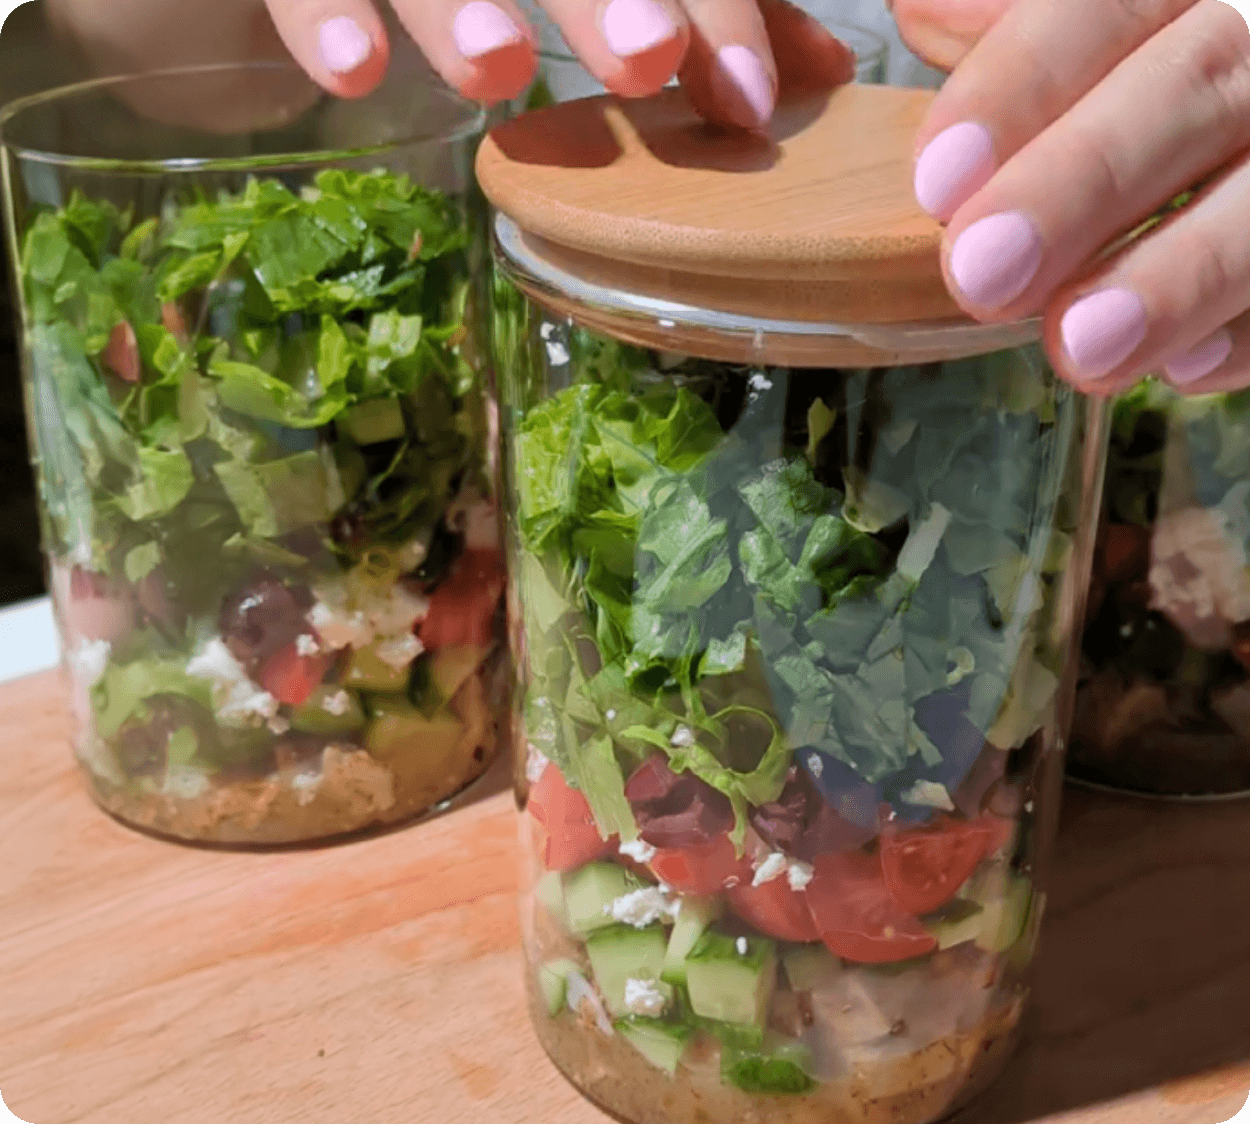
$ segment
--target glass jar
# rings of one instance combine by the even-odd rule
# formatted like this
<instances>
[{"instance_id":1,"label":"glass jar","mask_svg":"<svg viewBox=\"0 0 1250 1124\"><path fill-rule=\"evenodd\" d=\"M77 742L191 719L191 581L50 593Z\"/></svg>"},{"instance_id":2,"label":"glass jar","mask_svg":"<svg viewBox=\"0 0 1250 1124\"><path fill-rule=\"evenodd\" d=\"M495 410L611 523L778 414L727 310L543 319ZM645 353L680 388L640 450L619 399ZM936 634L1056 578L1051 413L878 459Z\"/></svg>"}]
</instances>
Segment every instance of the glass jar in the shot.
<instances>
[{"instance_id":1,"label":"glass jar","mask_svg":"<svg viewBox=\"0 0 1250 1124\"><path fill-rule=\"evenodd\" d=\"M497 343L507 480L512 639L519 678L517 726L523 936L530 1008L542 1045L567 1077L605 1110L638 1124L855 1120L924 1124L952 1112L998 1073L1014 1042L1045 899L1044 870L1061 785L1063 741L1074 677L1074 624L1082 599L1102 443L1096 406L1062 385L1048 369L1032 326L901 331L761 322L605 290L543 261L503 216L498 217Z\"/></svg>"},{"instance_id":2,"label":"glass jar","mask_svg":"<svg viewBox=\"0 0 1250 1124\"><path fill-rule=\"evenodd\" d=\"M1250 401L1244 393L1183 397L1155 379L1115 400L1102 516L1096 542L1069 763L1070 775L1083 782L1149 796L1208 798L1250 795L1250 570Z\"/></svg>"},{"instance_id":3,"label":"glass jar","mask_svg":"<svg viewBox=\"0 0 1250 1124\"><path fill-rule=\"evenodd\" d=\"M9 240L18 272L25 385L51 590L76 724L74 749L96 801L123 822L170 838L237 845L287 844L336 837L406 821L459 792L485 771L502 741L495 714L508 711L489 372L483 364L482 210L473 193L472 161L483 127L479 109L432 88L410 91L407 117L391 108L342 145L343 111L292 68L279 64L205 68L89 83L12 104L1 120Z\"/></svg>"}]
</instances>

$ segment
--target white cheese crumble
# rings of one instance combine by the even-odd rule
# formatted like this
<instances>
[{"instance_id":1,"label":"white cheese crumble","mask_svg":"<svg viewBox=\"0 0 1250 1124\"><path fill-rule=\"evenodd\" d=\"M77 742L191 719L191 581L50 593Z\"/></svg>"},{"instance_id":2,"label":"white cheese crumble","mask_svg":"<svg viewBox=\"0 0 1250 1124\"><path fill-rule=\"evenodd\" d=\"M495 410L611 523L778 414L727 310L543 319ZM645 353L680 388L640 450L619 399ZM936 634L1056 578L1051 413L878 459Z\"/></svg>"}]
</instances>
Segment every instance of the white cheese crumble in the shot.
<instances>
[{"instance_id":1,"label":"white cheese crumble","mask_svg":"<svg viewBox=\"0 0 1250 1124\"><path fill-rule=\"evenodd\" d=\"M752 885L757 887L778 878L786 871L788 863L787 856L780 852L773 852L766 857L755 869Z\"/></svg>"},{"instance_id":2,"label":"white cheese crumble","mask_svg":"<svg viewBox=\"0 0 1250 1124\"><path fill-rule=\"evenodd\" d=\"M758 392L772 388L773 384L763 373L758 371L753 373L748 380L748 386L753 390Z\"/></svg>"},{"instance_id":3,"label":"white cheese crumble","mask_svg":"<svg viewBox=\"0 0 1250 1124\"><path fill-rule=\"evenodd\" d=\"M808 758L807 763L809 770L814 778L819 778L823 771L823 761L818 754L812 753Z\"/></svg>"},{"instance_id":4,"label":"white cheese crumble","mask_svg":"<svg viewBox=\"0 0 1250 1124\"><path fill-rule=\"evenodd\" d=\"M558 341L552 340L546 341L546 349L550 363L554 366L561 366L565 365L569 362L570 356L566 347Z\"/></svg>"},{"instance_id":5,"label":"white cheese crumble","mask_svg":"<svg viewBox=\"0 0 1250 1124\"><path fill-rule=\"evenodd\" d=\"M342 690L328 695L322 700L322 708L328 713L336 717L343 716L350 708L351 700L346 691Z\"/></svg>"},{"instance_id":6,"label":"white cheese crumble","mask_svg":"<svg viewBox=\"0 0 1250 1124\"><path fill-rule=\"evenodd\" d=\"M791 889L797 892L805 890L807 886L811 881L815 871L811 864L797 860L791 860L787 870L787 879Z\"/></svg>"},{"instance_id":7,"label":"white cheese crumble","mask_svg":"<svg viewBox=\"0 0 1250 1124\"><path fill-rule=\"evenodd\" d=\"M657 849L641 839L632 842L622 843L619 848L620 853L640 863L648 863L654 856Z\"/></svg>"},{"instance_id":8,"label":"white cheese crumble","mask_svg":"<svg viewBox=\"0 0 1250 1124\"><path fill-rule=\"evenodd\" d=\"M372 632L362 612L335 608L319 600L308 612L306 619L317 631L324 643L332 649L365 646L372 638Z\"/></svg>"},{"instance_id":9,"label":"white cheese crumble","mask_svg":"<svg viewBox=\"0 0 1250 1124\"><path fill-rule=\"evenodd\" d=\"M748 952L749 946L747 939L744 937L738 937L736 943L736 949L739 955L745 956Z\"/></svg>"},{"instance_id":10,"label":"white cheese crumble","mask_svg":"<svg viewBox=\"0 0 1250 1124\"><path fill-rule=\"evenodd\" d=\"M379 642L374 650L378 658L396 670L401 670L409 665L423 650L422 642L411 632Z\"/></svg>"},{"instance_id":11,"label":"white cheese crumble","mask_svg":"<svg viewBox=\"0 0 1250 1124\"><path fill-rule=\"evenodd\" d=\"M656 1018L662 1015L667 1004L665 996L660 992L652 981L642 979L628 978L625 983L624 1002L627 1009L634 1014Z\"/></svg>"},{"instance_id":12,"label":"white cheese crumble","mask_svg":"<svg viewBox=\"0 0 1250 1124\"><path fill-rule=\"evenodd\" d=\"M670 744L676 747L682 748L689 747L695 744L695 736L692 730L688 727L684 725L679 725L674 731L670 738Z\"/></svg>"},{"instance_id":13,"label":"white cheese crumble","mask_svg":"<svg viewBox=\"0 0 1250 1124\"><path fill-rule=\"evenodd\" d=\"M614 721L617 716L617 711L614 709L610 709L605 712L605 718L609 721Z\"/></svg>"},{"instance_id":14,"label":"white cheese crumble","mask_svg":"<svg viewBox=\"0 0 1250 1124\"><path fill-rule=\"evenodd\" d=\"M319 644L314 636L309 634L301 634L296 639L295 644L296 650L298 655L304 657L313 656L319 654L321 650Z\"/></svg>"},{"instance_id":15,"label":"white cheese crumble","mask_svg":"<svg viewBox=\"0 0 1250 1124\"><path fill-rule=\"evenodd\" d=\"M954 811L955 807L946 787L936 782L919 780L909 789L902 794L902 800L907 803L918 806L930 807L946 811Z\"/></svg>"},{"instance_id":16,"label":"white cheese crumble","mask_svg":"<svg viewBox=\"0 0 1250 1124\"><path fill-rule=\"evenodd\" d=\"M611 916L618 923L631 925L637 928L643 928L661 919L675 920L681 904L671 900L667 894L658 887L644 887L615 899L604 907L604 913Z\"/></svg>"},{"instance_id":17,"label":"white cheese crumble","mask_svg":"<svg viewBox=\"0 0 1250 1124\"><path fill-rule=\"evenodd\" d=\"M69 651L67 658L75 681L86 688L94 686L103 676L111 650L111 643L105 639L83 641L77 648Z\"/></svg>"},{"instance_id":18,"label":"white cheese crumble","mask_svg":"<svg viewBox=\"0 0 1250 1124\"><path fill-rule=\"evenodd\" d=\"M555 325L550 322L543 322L540 327L540 337L544 342L549 340L552 334L555 329Z\"/></svg>"},{"instance_id":19,"label":"white cheese crumble","mask_svg":"<svg viewBox=\"0 0 1250 1124\"><path fill-rule=\"evenodd\" d=\"M191 677L210 680L213 684L217 717L227 721L270 719L278 712L279 704L276 698L252 681L221 639L214 636L203 650L188 662L186 670Z\"/></svg>"},{"instance_id":20,"label":"white cheese crumble","mask_svg":"<svg viewBox=\"0 0 1250 1124\"><path fill-rule=\"evenodd\" d=\"M532 745L529 745L526 767L526 776L529 784L534 785L538 783L549 764L549 759Z\"/></svg>"}]
</instances>

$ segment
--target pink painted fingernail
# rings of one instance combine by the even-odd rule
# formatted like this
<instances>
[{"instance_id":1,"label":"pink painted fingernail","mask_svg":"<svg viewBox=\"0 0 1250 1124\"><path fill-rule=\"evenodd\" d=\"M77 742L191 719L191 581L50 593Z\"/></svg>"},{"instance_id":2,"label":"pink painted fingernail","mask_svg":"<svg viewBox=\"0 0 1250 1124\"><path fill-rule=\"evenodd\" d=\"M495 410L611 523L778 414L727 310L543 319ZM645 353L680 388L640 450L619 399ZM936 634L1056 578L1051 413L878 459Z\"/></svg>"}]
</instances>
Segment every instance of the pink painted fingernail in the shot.
<instances>
[{"instance_id":1,"label":"pink painted fingernail","mask_svg":"<svg viewBox=\"0 0 1250 1124\"><path fill-rule=\"evenodd\" d=\"M753 116L753 120L738 122L749 127L760 127L771 119L775 106L775 94L772 79L755 53L740 44L723 47L717 54L717 70L724 80L732 85Z\"/></svg>"},{"instance_id":2,"label":"pink painted fingernail","mask_svg":"<svg viewBox=\"0 0 1250 1124\"><path fill-rule=\"evenodd\" d=\"M921 207L940 221L948 221L958 208L990 180L996 168L991 135L983 126L973 122L964 122L952 126L940 133L925 147L917 161L914 177L914 192Z\"/></svg>"},{"instance_id":3,"label":"pink painted fingernail","mask_svg":"<svg viewBox=\"0 0 1250 1124\"><path fill-rule=\"evenodd\" d=\"M676 28L667 11L653 0L612 0L603 11L602 30L610 50L619 58L628 58L650 49L676 35Z\"/></svg>"},{"instance_id":4,"label":"pink painted fingernail","mask_svg":"<svg viewBox=\"0 0 1250 1124\"><path fill-rule=\"evenodd\" d=\"M1227 360L1233 348L1233 340L1230 330L1222 327L1189 350L1171 361L1165 368L1169 380L1178 385L1187 385L1211 374Z\"/></svg>"},{"instance_id":5,"label":"pink painted fingernail","mask_svg":"<svg viewBox=\"0 0 1250 1124\"><path fill-rule=\"evenodd\" d=\"M969 226L957 239L951 251L949 265L953 280L966 299L979 308L992 311L1007 305L1026 289L1035 275L1041 260L1041 241L1031 221L1020 213L1008 212L987 217Z\"/></svg>"},{"instance_id":6,"label":"pink painted fingernail","mask_svg":"<svg viewBox=\"0 0 1250 1124\"><path fill-rule=\"evenodd\" d=\"M330 72L336 74L346 74L355 70L369 58L373 49L371 40L355 21L346 16L330 18L319 26L319 44L323 62Z\"/></svg>"},{"instance_id":7,"label":"pink painted fingernail","mask_svg":"<svg viewBox=\"0 0 1250 1124\"><path fill-rule=\"evenodd\" d=\"M1085 297L1070 306L1061 320L1060 333L1064 348L1075 373L1082 378L1091 380L1104 377L1127 360L1137 349L1145 338L1147 330L1147 312L1138 295L1124 288L1111 288Z\"/></svg>"},{"instance_id":8,"label":"pink painted fingernail","mask_svg":"<svg viewBox=\"0 0 1250 1124\"><path fill-rule=\"evenodd\" d=\"M457 13L453 21L452 32L457 48L464 57L471 59L483 56L510 44L523 41L524 35L510 17L500 8L487 0L472 0Z\"/></svg>"}]
</instances>

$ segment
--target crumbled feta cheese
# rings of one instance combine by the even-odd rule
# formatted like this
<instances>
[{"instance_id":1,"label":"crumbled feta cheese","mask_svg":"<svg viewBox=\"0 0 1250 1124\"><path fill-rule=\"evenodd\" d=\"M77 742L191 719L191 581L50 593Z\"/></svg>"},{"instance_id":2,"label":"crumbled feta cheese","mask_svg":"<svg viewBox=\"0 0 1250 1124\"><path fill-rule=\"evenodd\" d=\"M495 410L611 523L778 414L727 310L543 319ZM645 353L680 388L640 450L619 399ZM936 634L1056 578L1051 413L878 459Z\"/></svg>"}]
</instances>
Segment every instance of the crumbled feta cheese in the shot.
<instances>
[{"instance_id":1,"label":"crumbled feta cheese","mask_svg":"<svg viewBox=\"0 0 1250 1124\"><path fill-rule=\"evenodd\" d=\"M321 650L319 644L314 636L309 634L301 634L296 639L295 643L297 654L304 657L312 656L319 654Z\"/></svg>"},{"instance_id":2,"label":"crumbled feta cheese","mask_svg":"<svg viewBox=\"0 0 1250 1124\"><path fill-rule=\"evenodd\" d=\"M736 943L736 949L739 955L745 956L748 952L749 946L747 939L744 937L738 937Z\"/></svg>"},{"instance_id":3,"label":"crumbled feta cheese","mask_svg":"<svg viewBox=\"0 0 1250 1124\"><path fill-rule=\"evenodd\" d=\"M279 714L272 717L268 720L266 724L269 730L274 734L280 736L286 733L290 730L290 722L286 717Z\"/></svg>"},{"instance_id":4,"label":"crumbled feta cheese","mask_svg":"<svg viewBox=\"0 0 1250 1124\"><path fill-rule=\"evenodd\" d=\"M1025 812L1029 814L1033 814L1034 806L1033 802L1031 800L1025 803L1024 808Z\"/></svg>"},{"instance_id":5,"label":"crumbled feta cheese","mask_svg":"<svg viewBox=\"0 0 1250 1124\"><path fill-rule=\"evenodd\" d=\"M695 736L692 730L688 727L684 725L679 725L670 737L670 744L679 748L689 747L695 744Z\"/></svg>"},{"instance_id":6,"label":"crumbled feta cheese","mask_svg":"<svg viewBox=\"0 0 1250 1124\"><path fill-rule=\"evenodd\" d=\"M782 852L773 852L766 857L755 869L752 885L758 887L779 877L786 871L788 859Z\"/></svg>"},{"instance_id":7,"label":"crumbled feta cheese","mask_svg":"<svg viewBox=\"0 0 1250 1124\"><path fill-rule=\"evenodd\" d=\"M948 661L954 665L947 673L946 680L948 685L953 686L960 682L975 669L975 656L970 650L964 647L955 647L948 652Z\"/></svg>"},{"instance_id":8,"label":"crumbled feta cheese","mask_svg":"<svg viewBox=\"0 0 1250 1124\"><path fill-rule=\"evenodd\" d=\"M635 841L621 844L619 848L620 853L640 863L647 863L653 858L656 852L656 848L640 839Z\"/></svg>"},{"instance_id":9,"label":"crumbled feta cheese","mask_svg":"<svg viewBox=\"0 0 1250 1124\"><path fill-rule=\"evenodd\" d=\"M549 340L555 329L555 325L550 322L543 322L540 327L540 337L544 342Z\"/></svg>"},{"instance_id":10,"label":"crumbled feta cheese","mask_svg":"<svg viewBox=\"0 0 1250 1124\"><path fill-rule=\"evenodd\" d=\"M218 717L226 721L270 719L278 712L279 704L276 698L253 682L221 639L214 636L203 650L189 661L186 668L188 676L211 680L214 688L214 700Z\"/></svg>"},{"instance_id":11,"label":"crumbled feta cheese","mask_svg":"<svg viewBox=\"0 0 1250 1124\"><path fill-rule=\"evenodd\" d=\"M823 771L823 761L817 753L811 753L808 758L807 763L809 770L814 778L819 778Z\"/></svg>"},{"instance_id":12,"label":"crumbled feta cheese","mask_svg":"<svg viewBox=\"0 0 1250 1124\"><path fill-rule=\"evenodd\" d=\"M914 805L934 808L946 811L954 811L955 807L946 787L936 782L919 780L909 789L902 794L902 801Z\"/></svg>"},{"instance_id":13,"label":"crumbled feta cheese","mask_svg":"<svg viewBox=\"0 0 1250 1124\"><path fill-rule=\"evenodd\" d=\"M662 1016L668 1001L651 980L628 978L625 984L624 1002L627 1009L633 1014L657 1018Z\"/></svg>"},{"instance_id":14,"label":"crumbled feta cheese","mask_svg":"<svg viewBox=\"0 0 1250 1124\"><path fill-rule=\"evenodd\" d=\"M414 625L428 614L429 602L427 598L412 592L403 586L397 584L390 587L385 595L374 597L362 607L377 636L394 636L411 631Z\"/></svg>"},{"instance_id":15,"label":"crumbled feta cheese","mask_svg":"<svg viewBox=\"0 0 1250 1124\"><path fill-rule=\"evenodd\" d=\"M748 380L748 386L753 390L759 392L764 390L771 389L773 385L772 381L767 378L763 372L756 371L752 373Z\"/></svg>"},{"instance_id":16,"label":"crumbled feta cheese","mask_svg":"<svg viewBox=\"0 0 1250 1124\"><path fill-rule=\"evenodd\" d=\"M322 701L322 709L334 716L341 716L347 713L351 705L351 699L346 691L342 690L328 695Z\"/></svg>"},{"instance_id":17,"label":"crumbled feta cheese","mask_svg":"<svg viewBox=\"0 0 1250 1124\"><path fill-rule=\"evenodd\" d=\"M569 362L570 356L566 347L558 341L552 340L546 341L546 349L550 363L554 366L561 366L565 365Z\"/></svg>"},{"instance_id":18,"label":"crumbled feta cheese","mask_svg":"<svg viewBox=\"0 0 1250 1124\"><path fill-rule=\"evenodd\" d=\"M527 782L532 785L537 784L549 764L549 759L532 745L528 749L526 769Z\"/></svg>"},{"instance_id":19,"label":"crumbled feta cheese","mask_svg":"<svg viewBox=\"0 0 1250 1124\"><path fill-rule=\"evenodd\" d=\"M77 648L69 650L67 658L76 683L88 688L94 686L103 676L111 650L111 643L105 639L83 641Z\"/></svg>"},{"instance_id":20,"label":"crumbled feta cheese","mask_svg":"<svg viewBox=\"0 0 1250 1124\"><path fill-rule=\"evenodd\" d=\"M609 721L613 721L617 716L617 711L614 709L610 709L605 712L605 718Z\"/></svg>"},{"instance_id":21,"label":"crumbled feta cheese","mask_svg":"<svg viewBox=\"0 0 1250 1124\"><path fill-rule=\"evenodd\" d=\"M336 608L320 600L307 612L306 619L317 631L323 643L331 649L366 646L374 635L362 612Z\"/></svg>"},{"instance_id":22,"label":"crumbled feta cheese","mask_svg":"<svg viewBox=\"0 0 1250 1124\"><path fill-rule=\"evenodd\" d=\"M400 636L387 639L378 643L374 650L378 658L396 670L400 670L406 667L424 650L421 642L412 632Z\"/></svg>"},{"instance_id":23,"label":"crumbled feta cheese","mask_svg":"<svg viewBox=\"0 0 1250 1124\"><path fill-rule=\"evenodd\" d=\"M787 870L787 878L790 888L796 892L805 890L807 886L811 881L815 871L811 864L797 860L791 860Z\"/></svg>"},{"instance_id":24,"label":"crumbled feta cheese","mask_svg":"<svg viewBox=\"0 0 1250 1124\"><path fill-rule=\"evenodd\" d=\"M611 916L618 923L631 925L637 928L643 928L661 919L675 920L680 904L672 901L665 892L656 887L644 887L615 899L604 907L604 913Z\"/></svg>"}]
</instances>

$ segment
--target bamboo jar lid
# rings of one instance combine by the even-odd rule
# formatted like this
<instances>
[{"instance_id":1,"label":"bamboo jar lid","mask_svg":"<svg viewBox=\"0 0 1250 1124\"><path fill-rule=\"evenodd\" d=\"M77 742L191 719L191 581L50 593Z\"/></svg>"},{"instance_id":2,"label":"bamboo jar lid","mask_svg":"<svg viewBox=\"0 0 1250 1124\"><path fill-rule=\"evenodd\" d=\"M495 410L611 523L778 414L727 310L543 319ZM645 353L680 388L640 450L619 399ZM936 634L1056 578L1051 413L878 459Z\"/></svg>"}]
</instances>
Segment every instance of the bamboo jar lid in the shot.
<instances>
[{"instance_id":1,"label":"bamboo jar lid","mask_svg":"<svg viewBox=\"0 0 1250 1124\"><path fill-rule=\"evenodd\" d=\"M496 128L482 144L477 159L478 179L491 202L518 225L536 252L562 269L600 285L749 317L811 322L878 324L964 319L942 283L939 254L941 227L918 207L912 190L912 156L915 135L933 95L929 92L878 86L852 85L780 106L766 135L722 130L699 119L679 89L640 100L600 97L559 104L523 115Z\"/></svg>"}]
</instances>

